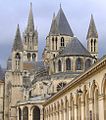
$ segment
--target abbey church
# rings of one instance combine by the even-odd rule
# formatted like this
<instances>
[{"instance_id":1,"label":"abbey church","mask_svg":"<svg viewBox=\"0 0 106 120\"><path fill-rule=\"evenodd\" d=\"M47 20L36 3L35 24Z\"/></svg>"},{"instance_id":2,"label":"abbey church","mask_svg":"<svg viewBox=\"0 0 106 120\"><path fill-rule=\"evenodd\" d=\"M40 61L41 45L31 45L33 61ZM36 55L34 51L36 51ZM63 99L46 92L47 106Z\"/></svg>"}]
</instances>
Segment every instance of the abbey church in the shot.
<instances>
[{"instance_id":1,"label":"abbey church","mask_svg":"<svg viewBox=\"0 0 106 120\"><path fill-rule=\"evenodd\" d=\"M8 56L7 67L4 74L4 71L2 71L2 76L0 73L0 120L106 120L106 56L101 57L103 58L98 58L98 35L94 19L92 14L90 21L86 39L87 49L80 41L73 32L69 23L61 6L57 14L53 14L53 16L49 32L45 38L46 45L43 51L42 56L42 61L38 61L38 43L39 41L38 32L34 23L34 19L32 7L32 3L31 2L29 13L27 25L22 35L18 24L13 42L13 44L10 55Z\"/></svg>"}]
</instances>

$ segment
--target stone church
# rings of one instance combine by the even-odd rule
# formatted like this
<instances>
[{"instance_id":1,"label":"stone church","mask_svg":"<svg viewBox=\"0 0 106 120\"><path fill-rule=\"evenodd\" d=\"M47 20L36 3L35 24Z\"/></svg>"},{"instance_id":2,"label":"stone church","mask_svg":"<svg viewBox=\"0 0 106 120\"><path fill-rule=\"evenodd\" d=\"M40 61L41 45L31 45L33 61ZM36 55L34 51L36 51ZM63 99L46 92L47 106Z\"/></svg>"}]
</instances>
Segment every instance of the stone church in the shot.
<instances>
[{"instance_id":1,"label":"stone church","mask_svg":"<svg viewBox=\"0 0 106 120\"><path fill-rule=\"evenodd\" d=\"M28 22L23 35L21 35L19 25L17 25L16 35L15 36L12 49L7 62L7 68L5 74L5 80L4 103L4 120L106 120L106 60L106 56L98 60L98 35L93 17L91 14L91 18L86 39L87 43L87 48L83 46L83 45L73 32L67 19L61 6L57 14L58 15L53 14L50 30L46 37L46 45L42 54L42 61L38 61L38 33L35 24L34 26L34 21L32 9L32 4L30 4L30 9L28 18Z\"/></svg>"}]
</instances>

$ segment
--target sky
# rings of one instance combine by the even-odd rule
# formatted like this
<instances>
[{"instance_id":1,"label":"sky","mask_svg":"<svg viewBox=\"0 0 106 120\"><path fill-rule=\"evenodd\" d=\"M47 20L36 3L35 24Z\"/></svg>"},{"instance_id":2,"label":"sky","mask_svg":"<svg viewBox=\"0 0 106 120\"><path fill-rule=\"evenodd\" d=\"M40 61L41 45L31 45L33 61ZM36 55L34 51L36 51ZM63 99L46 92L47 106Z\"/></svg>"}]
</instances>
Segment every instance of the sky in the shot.
<instances>
[{"instance_id":1,"label":"sky","mask_svg":"<svg viewBox=\"0 0 106 120\"><path fill-rule=\"evenodd\" d=\"M75 36L77 36L80 41L86 46L86 36L88 29L91 14L93 14L95 22L99 36L99 57L101 57L106 54L106 48L105 50L106 43L105 45L106 37L106 0L0 0L0 65L1 63L2 67L6 67L6 63L8 58L11 53L11 49L13 44L15 34L17 25L18 24L20 25L21 33L22 36L27 24L27 22L29 11L30 2L32 2L33 7L33 11L35 26L37 28L39 36L39 60L41 60L41 55L46 42L46 37L48 34L50 29L52 18L54 12L57 14L58 11L60 6L60 3L73 31Z\"/></svg>"}]
</instances>

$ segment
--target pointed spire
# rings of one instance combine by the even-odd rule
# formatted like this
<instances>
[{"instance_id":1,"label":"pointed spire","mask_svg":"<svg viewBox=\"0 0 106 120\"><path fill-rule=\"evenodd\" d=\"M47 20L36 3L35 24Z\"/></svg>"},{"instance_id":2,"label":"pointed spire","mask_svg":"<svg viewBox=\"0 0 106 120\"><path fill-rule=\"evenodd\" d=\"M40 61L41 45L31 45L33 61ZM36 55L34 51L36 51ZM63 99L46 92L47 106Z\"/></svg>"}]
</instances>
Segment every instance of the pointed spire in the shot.
<instances>
[{"instance_id":1,"label":"pointed spire","mask_svg":"<svg viewBox=\"0 0 106 120\"><path fill-rule=\"evenodd\" d=\"M22 51L23 49L23 44L22 44L20 30L19 25L18 23L16 33L13 46L12 51L16 51L17 50Z\"/></svg>"},{"instance_id":2,"label":"pointed spire","mask_svg":"<svg viewBox=\"0 0 106 120\"><path fill-rule=\"evenodd\" d=\"M91 18L88 31L87 35L87 39L92 38L98 38L98 34L97 31L93 17L92 13L91 16Z\"/></svg>"},{"instance_id":3,"label":"pointed spire","mask_svg":"<svg viewBox=\"0 0 106 120\"><path fill-rule=\"evenodd\" d=\"M51 35L58 34L57 24L55 14L54 12L52 22L49 34Z\"/></svg>"},{"instance_id":4,"label":"pointed spire","mask_svg":"<svg viewBox=\"0 0 106 120\"><path fill-rule=\"evenodd\" d=\"M60 8L58 13L56 17L56 20L58 29L58 33L61 35L68 35L72 37L74 36L74 35L70 26L65 15L61 6L61 5L60 3Z\"/></svg>"},{"instance_id":5,"label":"pointed spire","mask_svg":"<svg viewBox=\"0 0 106 120\"><path fill-rule=\"evenodd\" d=\"M27 32L34 31L34 22L32 10L32 3L30 3L30 8L28 20L27 28Z\"/></svg>"}]
</instances>

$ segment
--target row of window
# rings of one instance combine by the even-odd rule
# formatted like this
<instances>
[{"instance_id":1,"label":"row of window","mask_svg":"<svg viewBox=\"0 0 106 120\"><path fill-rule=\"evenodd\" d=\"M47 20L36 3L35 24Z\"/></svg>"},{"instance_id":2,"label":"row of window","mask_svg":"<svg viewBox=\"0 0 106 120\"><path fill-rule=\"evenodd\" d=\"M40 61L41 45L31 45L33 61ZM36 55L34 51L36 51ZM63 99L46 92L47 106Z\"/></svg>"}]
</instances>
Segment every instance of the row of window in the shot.
<instances>
[{"instance_id":1,"label":"row of window","mask_svg":"<svg viewBox=\"0 0 106 120\"><path fill-rule=\"evenodd\" d=\"M83 64L83 59L79 58L76 60L76 70L82 70L83 68L84 62ZM66 60L66 70L71 70L72 69L72 65L71 60L72 59L68 58ZM85 69L89 68L90 67L92 63L90 59L87 59L85 62ZM62 70L62 63L60 59L58 62L58 71L61 72Z\"/></svg>"},{"instance_id":2,"label":"row of window","mask_svg":"<svg viewBox=\"0 0 106 120\"><path fill-rule=\"evenodd\" d=\"M54 40L54 36L52 39L52 50L57 50L57 45L58 47L57 42L57 36ZM61 37L61 41L60 46L63 47L65 46L64 37Z\"/></svg>"}]
</instances>

